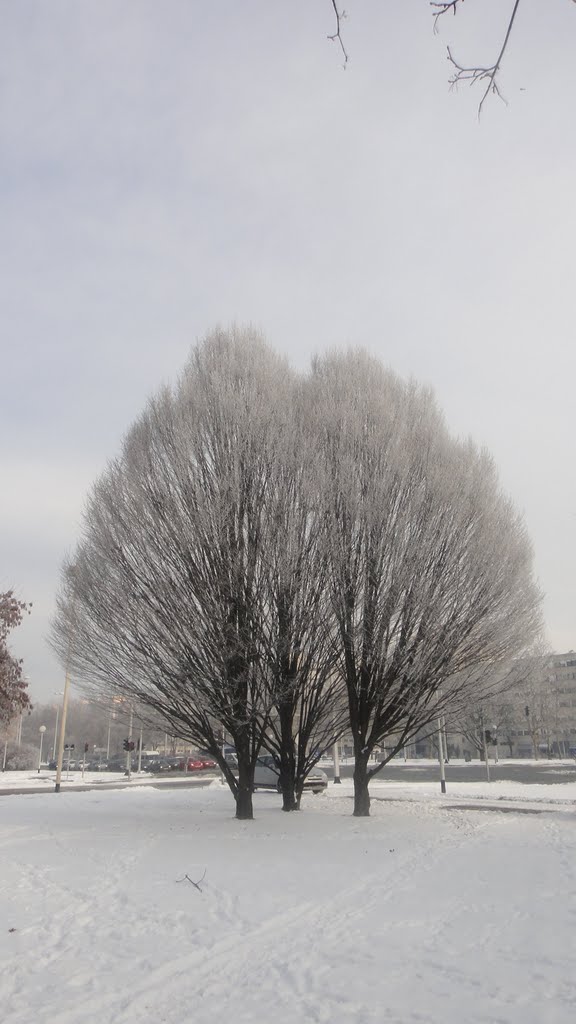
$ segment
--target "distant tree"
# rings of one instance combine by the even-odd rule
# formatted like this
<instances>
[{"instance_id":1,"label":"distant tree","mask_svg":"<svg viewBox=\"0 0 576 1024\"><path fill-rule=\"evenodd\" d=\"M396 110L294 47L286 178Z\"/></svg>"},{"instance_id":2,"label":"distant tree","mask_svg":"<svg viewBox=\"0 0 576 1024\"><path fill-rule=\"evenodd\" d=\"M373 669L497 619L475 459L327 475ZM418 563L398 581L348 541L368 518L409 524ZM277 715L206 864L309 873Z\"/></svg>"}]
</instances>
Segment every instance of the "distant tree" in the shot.
<instances>
[{"instance_id":1,"label":"distant tree","mask_svg":"<svg viewBox=\"0 0 576 1024\"><path fill-rule=\"evenodd\" d=\"M27 689L27 683L23 677L22 660L14 657L8 647L8 639L10 632L22 622L24 615L29 613L31 604L17 600L12 590L0 594L0 725L6 725L15 717L31 707Z\"/></svg>"},{"instance_id":2,"label":"distant tree","mask_svg":"<svg viewBox=\"0 0 576 1024\"><path fill-rule=\"evenodd\" d=\"M524 651L540 633L540 594L532 579L532 551L520 517L500 491L492 460L469 443L451 439L429 392L402 381L362 352L316 360L311 378L310 433L324 458L323 511L329 594L334 617L339 671L345 680L354 748L354 815L369 814L369 781L393 755L445 710L453 714L471 699L489 693L495 667ZM386 757L369 769L369 758L376 747L386 745Z\"/></svg>"},{"instance_id":3,"label":"distant tree","mask_svg":"<svg viewBox=\"0 0 576 1024\"><path fill-rule=\"evenodd\" d=\"M11 771L16 770L29 770L37 767L39 752L37 747L31 744L23 743L19 744L8 742L6 748L6 757L5 770Z\"/></svg>"}]
</instances>

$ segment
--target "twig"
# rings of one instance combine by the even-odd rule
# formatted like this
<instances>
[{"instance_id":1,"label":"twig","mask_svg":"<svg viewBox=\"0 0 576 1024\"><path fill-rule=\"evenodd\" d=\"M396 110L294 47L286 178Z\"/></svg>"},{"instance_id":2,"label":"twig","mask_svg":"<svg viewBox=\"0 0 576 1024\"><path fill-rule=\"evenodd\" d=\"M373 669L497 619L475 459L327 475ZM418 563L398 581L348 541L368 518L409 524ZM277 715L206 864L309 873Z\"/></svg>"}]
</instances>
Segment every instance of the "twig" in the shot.
<instances>
[{"instance_id":1,"label":"twig","mask_svg":"<svg viewBox=\"0 0 576 1024\"><path fill-rule=\"evenodd\" d=\"M333 34L326 37L331 41L336 41L339 43L344 59L344 70L348 62L348 54L345 48L341 34L341 21L346 18L346 10L339 11L336 0L332 0L332 5L334 10L336 21L336 32Z\"/></svg>"},{"instance_id":2,"label":"twig","mask_svg":"<svg viewBox=\"0 0 576 1024\"><path fill-rule=\"evenodd\" d=\"M460 82L467 81L472 85L480 81L488 81L478 108L478 118L481 114L484 102L491 91L505 103L507 103L501 92L497 80L497 76L500 70L503 57L507 47L518 8L521 0L514 0L514 4L503 43L497 59L493 65L488 67L466 67L460 64L454 57L449 47L447 47L448 59L455 69L455 73L449 81L451 87L457 86ZM446 12L442 9L437 16Z\"/></svg>"},{"instance_id":3,"label":"twig","mask_svg":"<svg viewBox=\"0 0 576 1024\"><path fill-rule=\"evenodd\" d=\"M201 889L200 884L204 879L206 874L206 868L201 878L196 882L190 878L187 873L182 879L175 880L178 882L182 882L188 880L196 888L202 893L203 890Z\"/></svg>"},{"instance_id":4,"label":"twig","mask_svg":"<svg viewBox=\"0 0 576 1024\"><path fill-rule=\"evenodd\" d=\"M434 32L438 31L437 23L439 18L451 10L454 15L456 15L457 7L460 2L464 3L464 0L449 0L449 2L433 2L431 0L430 5L434 8L438 8L440 9L433 12L434 24Z\"/></svg>"}]
</instances>

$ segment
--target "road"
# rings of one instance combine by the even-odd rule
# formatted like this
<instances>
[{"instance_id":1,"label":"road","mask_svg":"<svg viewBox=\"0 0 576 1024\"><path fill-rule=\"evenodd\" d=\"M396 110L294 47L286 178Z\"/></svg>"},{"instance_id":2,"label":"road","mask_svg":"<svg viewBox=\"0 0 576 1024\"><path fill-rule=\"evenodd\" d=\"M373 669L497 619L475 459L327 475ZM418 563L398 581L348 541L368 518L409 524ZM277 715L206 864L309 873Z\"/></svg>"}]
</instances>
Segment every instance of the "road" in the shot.
<instances>
[{"instance_id":1,"label":"road","mask_svg":"<svg viewBox=\"0 0 576 1024\"><path fill-rule=\"evenodd\" d=\"M497 763L490 761L490 777L492 781L504 780L527 784L565 784L576 781L576 761L544 762L513 762L504 760ZM439 763L427 760L403 762L395 760L384 767L376 778L407 784L417 782L433 782L439 780ZM451 782L481 782L486 780L486 766L478 762L453 762L445 765L447 786ZM209 785L219 775L213 771L204 775L185 778L179 773L160 779L152 779L145 784L163 788L200 787ZM138 781L130 782L116 779L109 782L99 777L98 781L67 787L64 782L62 792L83 792L96 789L100 790L119 789L139 786ZM16 785L9 788L0 788L0 796L10 795L53 792L53 786L20 786ZM353 765L343 764L340 769L341 778L352 778ZM321 764L330 781L333 779L333 765Z\"/></svg>"},{"instance_id":2,"label":"road","mask_svg":"<svg viewBox=\"0 0 576 1024\"><path fill-rule=\"evenodd\" d=\"M562 784L576 781L576 761L544 762L522 762L516 763L504 760L497 763L490 761L490 778L495 781L504 780L527 784ZM407 763L399 761L389 762L378 775L377 779L406 783L435 781L439 779L439 764L428 760L423 762L411 761ZM464 763L458 762L445 764L446 782L477 782L486 780L486 765L479 762ZM353 765L341 765L340 772L341 778L350 778L353 773ZM333 777L333 766L324 764L321 766L331 780Z\"/></svg>"}]
</instances>

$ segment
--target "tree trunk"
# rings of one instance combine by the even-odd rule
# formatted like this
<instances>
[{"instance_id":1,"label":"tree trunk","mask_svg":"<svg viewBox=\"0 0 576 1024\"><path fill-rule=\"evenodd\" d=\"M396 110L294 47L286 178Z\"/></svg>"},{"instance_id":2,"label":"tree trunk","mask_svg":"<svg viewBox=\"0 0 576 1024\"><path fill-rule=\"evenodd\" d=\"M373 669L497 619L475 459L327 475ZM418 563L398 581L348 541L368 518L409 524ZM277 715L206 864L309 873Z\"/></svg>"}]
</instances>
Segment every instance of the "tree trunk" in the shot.
<instances>
[{"instance_id":1,"label":"tree trunk","mask_svg":"<svg viewBox=\"0 0 576 1024\"><path fill-rule=\"evenodd\" d=\"M254 767L251 762L249 741L246 735L242 733L234 737L235 741L238 763L238 788L236 796L236 818L243 820L253 820L253 808L252 795L254 779Z\"/></svg>"},{"instance_id":2,"label":"tree trunk","mask_svg":"<svg viewBox=\"0 0 576 1024\"><path fill-rule=\"evenodd\" d=\"M368 773L367 769L368 761L368 752L357 752L355 756L355 765L353 778L354 782L354 804L353 815L360 817L370 816L370 802Z\"/></svg>"},{"instance_id":3,"label":"tree trunk","mask_svg":"<svg viewBox=\"0 0 576 1024\"><path fill-rule=\"evenodd\" d=\"M250 787L247 789L240 784L236 798L236 818L240 820L253 820L253 813L252 792Z\"/></svg>"},{"instance_id":4,"label":"tree trunk","mask_svg":"<svg viewBox=\"0 0 576 1024\"><path fill-rule=\"evenodd\" d=\"M293 730L294 709L293 702L289 701L281 703L278 709L280 722L281 736L280 767L280 783L283 800L283 811L288 812L298 810L298 803L296 799L296 770L295 745Z\"/></svg>"},{"instance_id":5,"label":"tree trunk","mask_svg":"<svg viewBox=\"0 0 576 1024\"><path fill-rule=\"evenodd\" d=\"M299 809L299 804L296 798L294 787L289 780L282 781L282 796L283 800L282 807L283 811L287 812L297 810Z\"/></svg>"}]
</instances>

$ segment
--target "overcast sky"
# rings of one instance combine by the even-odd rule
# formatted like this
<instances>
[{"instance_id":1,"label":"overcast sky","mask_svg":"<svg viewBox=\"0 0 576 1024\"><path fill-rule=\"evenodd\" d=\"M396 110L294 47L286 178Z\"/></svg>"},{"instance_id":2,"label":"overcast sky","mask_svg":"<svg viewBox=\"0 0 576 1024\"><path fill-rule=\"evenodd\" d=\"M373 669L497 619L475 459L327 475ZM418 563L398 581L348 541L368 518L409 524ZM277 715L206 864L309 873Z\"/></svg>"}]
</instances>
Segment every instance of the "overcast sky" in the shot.
<instances>
[{"instance_id":1,"label":"overcast sky","mask_svg":"<svg viewBox=\"0 0 576 1024\"><path fill-rule=\"evenodd\" d=\"M45 643L62 557L77 539L85 495L151 392L176 377L195 341L217 324L254 323L301 368L314 352L332 346L363 345L397 371L431 385L454 433L471 436L494 453L504 487L523 511L534 543L536 573L544 591L549 643L559 652L576 647L575 278L576 203L576 6L568 0L523 0L501 78L508 106L491 98L477 121L478 89L448 90L447 42L463 63L491 63L498 52L512 0L470 0L433 35L428 0L346 0L345 42L351 58L345 72L338 48L325 37L334 29L331 0L0 0L0 257L1 359L0 590L11 588L34 604L33 614L13 637L13 649L24 661L33 701L49 700L62 687L63 673Z\"/></svg>"}]
</instances>

